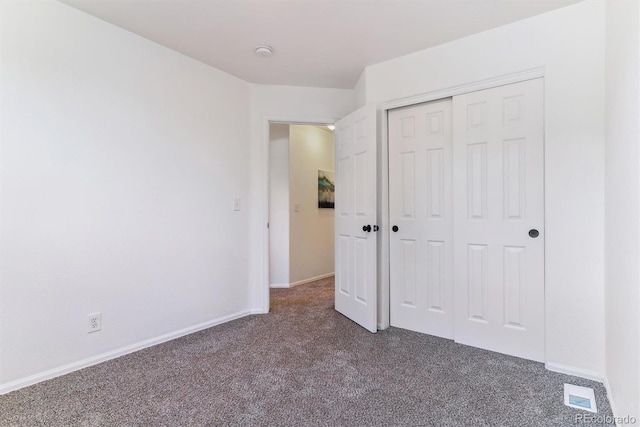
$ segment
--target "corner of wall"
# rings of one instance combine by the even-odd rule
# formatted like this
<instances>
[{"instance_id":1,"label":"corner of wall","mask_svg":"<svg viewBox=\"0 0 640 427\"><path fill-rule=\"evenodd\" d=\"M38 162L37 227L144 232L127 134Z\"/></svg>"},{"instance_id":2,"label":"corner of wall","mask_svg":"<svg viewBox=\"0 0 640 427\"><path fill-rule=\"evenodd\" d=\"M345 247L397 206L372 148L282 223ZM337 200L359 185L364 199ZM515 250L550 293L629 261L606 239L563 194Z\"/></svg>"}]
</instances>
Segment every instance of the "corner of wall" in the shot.
<instances>
[{"instance_id":1,"label":"corner of wall","mask_svg":"<svg viewBox=\"0 0 640 427\"><path fill-rule=\"evenodd\" d=\"M365 68L362 72L354 88L354 94L355 110L365 105L367 100L366 93L366 85L367 69Z\"/></svg>"},{"instance_id":2,"label":"corner of wall","mask_svg":"<svg viewBox=\"0 0 640 427\"><path fill-rule=\"evenodd\" d=\"M640 150L640 85L637 78L640 73L640 8L637 2L608 0L605 4L606 98L605 204L605 384L614 416L620 417L631 416L640 419L640 315L640 293L638 289L640 281Z\"/></svg>"}]
</instances>

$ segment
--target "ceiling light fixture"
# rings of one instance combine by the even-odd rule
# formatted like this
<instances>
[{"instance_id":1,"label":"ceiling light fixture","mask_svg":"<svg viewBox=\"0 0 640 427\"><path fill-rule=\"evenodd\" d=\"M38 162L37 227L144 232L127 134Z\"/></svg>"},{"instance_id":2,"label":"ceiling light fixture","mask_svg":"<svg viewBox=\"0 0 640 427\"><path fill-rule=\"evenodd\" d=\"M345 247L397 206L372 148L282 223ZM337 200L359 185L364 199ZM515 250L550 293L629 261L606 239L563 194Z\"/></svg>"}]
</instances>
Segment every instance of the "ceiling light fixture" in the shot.
<instances>
[{"instance_id":1,"label":"ceiling light fixture","mask_svg":"<svg viewBox=\"0 0 640 427\"><path fill-rule=\"evenodd\" d=\"M262 46L257 46L255 49L255 53L260 56L265 57L266 57L270 56L273 52L273 51L272 47L265 45L260 45Z\"/></svg>"}]
</instances>

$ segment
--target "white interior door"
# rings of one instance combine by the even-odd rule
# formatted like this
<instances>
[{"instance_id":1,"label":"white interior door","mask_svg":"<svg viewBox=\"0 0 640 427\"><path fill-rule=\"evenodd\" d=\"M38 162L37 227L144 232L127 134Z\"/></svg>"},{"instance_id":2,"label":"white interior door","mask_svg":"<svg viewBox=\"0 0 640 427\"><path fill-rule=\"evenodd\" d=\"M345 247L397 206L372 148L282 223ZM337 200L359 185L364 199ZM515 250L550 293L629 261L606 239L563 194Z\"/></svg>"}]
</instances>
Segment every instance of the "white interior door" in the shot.
<instances>
[{"instance_id":1,"label":"white interior door","mask_svg":"<svg viewBox=\"0 0 640 427\"><path fill-rule=\"evenodd\" d=\"M451 98L389 111L388 115L389 149L389 210L392 229L390 237L390 325L447 338L453 338L453 253L452 230L453 219L452 198L452 149Z\"/></svg>"},{"instance_id":2,"label":"white interior door","mask_svg":"<svg viewBox=\"0 0 640 427\"><path fill-rule=\"evenodd\" d=\"M377 244L376 199L377 195L376 176L377 123L375 106L368 105L359 109L336 123L335 133L336 139L335 238L335 306L336 310L372 332L376 332L377 286Z\"/></svg>"},{"instance_id":3,"label":"white interior door","mask_svg":"<svg viewBox=\"0 0 640 427\"><path fill-rule=\"evenodd\" d=\"M544 361L544 216L543 139L543 79L537 79L453 97L454 217L455 338L457 342L538 361Z\"/></svg>"}]
</instances>

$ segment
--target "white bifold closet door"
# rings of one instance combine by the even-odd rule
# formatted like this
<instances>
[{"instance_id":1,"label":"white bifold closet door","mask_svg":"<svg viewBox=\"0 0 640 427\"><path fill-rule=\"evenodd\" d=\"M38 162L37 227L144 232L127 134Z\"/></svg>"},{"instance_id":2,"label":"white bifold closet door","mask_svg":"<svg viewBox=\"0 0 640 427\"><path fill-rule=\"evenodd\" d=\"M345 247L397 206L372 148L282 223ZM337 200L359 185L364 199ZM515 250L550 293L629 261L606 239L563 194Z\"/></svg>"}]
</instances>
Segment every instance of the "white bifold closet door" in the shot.
<instances>
[{"instance_id":1,"label":"white bifold closet door","mask_svg":"<svg viewBox=\"0 0 640 427\"><path fill-rule=\"evenodd\" d=\"M389 111L389 177L390 225L397 227L390 230L390 325L453 339L457 342L538 361L544 361L544 229L543 80L537 79L456 96L447 99Z\"/></svg>"},{"instance_id":2,"label":"white bifold closet door","mask_svg":"<svg viewBox=\"0 0 640 427\"><path fill-rule=\"evenodd\" d=\"M544 361L544 158L543 135L543 79L537 79L453 97L454 220L455 338L457 342L537 361Z\"/></svg>"},{"instance_id":3,"label":"white bifold closet door","mask_svg":"<svg viewBox=\"0 0 640 427\"><path fill-rule=\"evenodd\" d=\"M389 202L391 231L390 246L390 325L447 338L453 338L452 217L452 165L451 98L390 111L388 116L389 124Z\"/></svg>"}]
</instances>

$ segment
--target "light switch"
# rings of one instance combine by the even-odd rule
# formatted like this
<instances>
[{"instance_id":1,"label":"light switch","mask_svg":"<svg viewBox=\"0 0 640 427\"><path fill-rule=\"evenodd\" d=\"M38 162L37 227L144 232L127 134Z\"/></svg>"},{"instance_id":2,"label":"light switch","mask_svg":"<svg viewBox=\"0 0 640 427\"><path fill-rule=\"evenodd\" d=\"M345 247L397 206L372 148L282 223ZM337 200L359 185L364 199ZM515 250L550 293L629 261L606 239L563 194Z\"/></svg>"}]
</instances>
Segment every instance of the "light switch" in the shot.
<instances>
[{"instance_id":1,"label":"light switch","mask_svg":"<svg viewBox=\"0 0 640 427\"><path fill-rule=\"evenodd\" d=\"M299 203L295 202L297 203L294 203L294 210L295 212L299 212L300 208Z\"/></svg>"},{"instance_id":2,"label":"light switch","mask_svg":"<svg viewBox=\"0 0 640 427\"><path fill-rule=\"evenodd\" d=\"M234 198L233 209L235 211L240 211L241 209L241 199L239 198Z\"/></svg>"}]
</instances>

